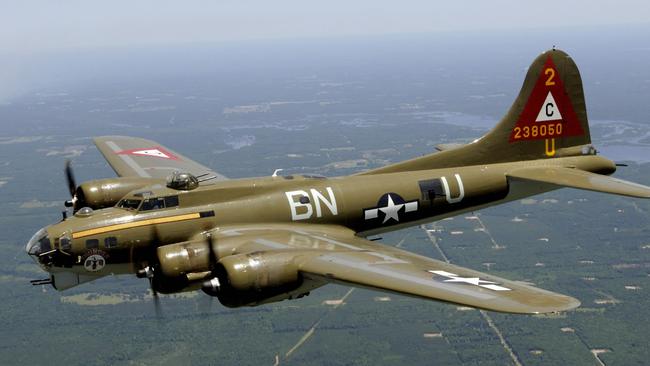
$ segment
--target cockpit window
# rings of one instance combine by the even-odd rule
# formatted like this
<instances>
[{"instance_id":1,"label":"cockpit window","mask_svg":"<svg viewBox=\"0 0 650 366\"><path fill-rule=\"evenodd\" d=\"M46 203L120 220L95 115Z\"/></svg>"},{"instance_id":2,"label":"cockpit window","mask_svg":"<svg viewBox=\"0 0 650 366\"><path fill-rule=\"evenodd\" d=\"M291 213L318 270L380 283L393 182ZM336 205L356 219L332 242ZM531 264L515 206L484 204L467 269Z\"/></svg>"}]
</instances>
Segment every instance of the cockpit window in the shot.
<instances>
[{"instance_id":1,"label":"cockpit window","mask_svg":"<svg viewBox=\"0 0 650 366\"><path fill-rule=\"evenodd\" d=\"M48 237L44 231L41 235L41 237L34 242L34 245L31 245L28 252L31 255L38 255L38 254L47 252L51 250L51 243ZM39 244L37 246L36 243L37 243Z\"/></svg>"},{"instance_id":2,"label":"cockpit window","mask_svg":"<svg viewBox=\"0 0 650 366\"><path fill-rule=\"evenodd\" d=\"M160 198L152 198L148 199L145 199L141 207L140 211L145 211L161 209L165 207L164 203L164 199Z\"/></svg>"},{"instance_id":3,"label":"cockpit window","mask_svg":"<svg viewBox=\"0 0 650 366\"><path fill-rule=\"evenodd\" d=\"M51 250L51 243L49 237L45 236L39 240L39 242L41 246L41 250L42 250L45 252Z\"/></svg>"},{"instance_id":4,"label":"cockpit window","mask_svg":"<svg viewBox=\"0 0 650 366\"><path fill-rule=\"evenodd\" d=\"M150 198L144 200L141 207L140 206L140 211L158 210L159 209L174 207L178 206L178 196L167 196L169 197Z\"/></svg>"},{"instance_id":5,"label":"cockpit window","mask_svg":"<svg viewBox=\"0 0 650 366\"><path fill-rule=\"evenodd\" d=\"M137 199L123 199L118 202L117 207L126 209L137 210L141 202L141 200Z\"/></svg>"},{"instance_id":6,"label":"cockpit window","mask_svg":"<svg viewBox=\"0 0 650 366\"><path fill-rule=\"evenodd\" d=\"M64 236L60 238L60 246L62 250L70 250L71 248L71 242L69 237L65 236Z\"/></svg>"},{"instance_id":7,"label":"cockpit window","mask_svg":"<svg viewBox=\"0 0 650 366\"><path fill-rule=\"evenodd\" d=\"M175 207L179 205L179 201L178 196L169 196L164 198L166 208Z\"/></svg>"}]
</instances>

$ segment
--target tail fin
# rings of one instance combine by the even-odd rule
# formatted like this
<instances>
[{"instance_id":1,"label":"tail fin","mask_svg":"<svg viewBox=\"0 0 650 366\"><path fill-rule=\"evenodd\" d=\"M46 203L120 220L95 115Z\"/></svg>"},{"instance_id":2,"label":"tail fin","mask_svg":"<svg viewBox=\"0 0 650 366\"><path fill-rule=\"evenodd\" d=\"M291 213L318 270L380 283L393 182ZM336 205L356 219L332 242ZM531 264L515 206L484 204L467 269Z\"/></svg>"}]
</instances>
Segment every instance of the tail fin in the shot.
<instances>
[{"instance_id":1,"label":"tail fin","mask_svg":"<svg viewBox=\"0 0 650 366\"><path fill-rule=\"evenodd\" d=\"M480 144L491 150L491 154L498 152L500 161L536 159L556 156L559 149L586 145L591 143L587 114L581 78L576 64L565 52L558 50L550 50L538 56L530 66L520 93L508 112L494 129L480 139ZM509 156L502 156L504 152Z\"/></svg>"},{"instance_id":2,"label":"tail fin","mask_svg":"<svg viewBox=\"0 0 650 366\"><path fill-rule=\"evenodd\" d=\"M497 125L484 136L467 145L399 163L362 173L371 174L440 168L464 165L471 165L550 158L569 155L579 154L583 148L591 142L585 102L580 74L576 65L569 55L560 50L553 49L543 53L534 60L529 69L520 92L510 109Z\"/></svg>"}]
</instances>

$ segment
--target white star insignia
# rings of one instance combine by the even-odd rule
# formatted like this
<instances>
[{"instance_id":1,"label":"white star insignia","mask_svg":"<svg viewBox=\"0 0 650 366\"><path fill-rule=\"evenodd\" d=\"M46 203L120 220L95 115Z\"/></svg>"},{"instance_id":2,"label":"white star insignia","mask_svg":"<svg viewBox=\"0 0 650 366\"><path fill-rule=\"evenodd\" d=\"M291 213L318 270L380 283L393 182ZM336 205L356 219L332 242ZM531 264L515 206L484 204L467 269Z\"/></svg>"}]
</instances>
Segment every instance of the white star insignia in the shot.
<instances>
[{"instance_id":1,"label":"white star insignia","mask_svg":"<svg viewBox=\"0 0 650 366\"><path fill-rule=\"evenodd\" d=\"M398 222L400 221L399 214L403 207L403 213L407 213L416 212L418 209L418 200L414 200L406 202L398 195L384 194L380 200L380 203L386 196L386 201L385 206L364 209L364 216L365 220L377 219L379 216L379 211L384 212L383 224L392 219ZM395 197L397 201L402 203L395 204Z\"/></svg>"},{"instance_id":2,"label":"white star insignia","mask_svg":"<svg viewBox=\"0 0 650 366\"><path fill-rule=\"evenodd\" d=\"M446 280L443 282L460 282L465 283L472 284L477 286L481 284L494 284L494 282L486 281L481 279L477 277L467 277L469 278L461 277L455 277Z\"/></svg>"},{"instance_id":3,"label":"white star insignia","mask_svg":"<svg viewBox=\"0 0 650 366\"><path fill-rule=\"evenodd\" d=\"M398 204L396 205L393 200L391 195L389 193L388 198L388 202L386 207L379 208L380 211L384 212L385 216L385 217L382 223L386 223L389 219L393 219L398 222L399 222L399 218L398 214L400 209L405 205L403 204Z\"/></svg>"},{"instance_id":4,"label":"white star insignia","mask_svg":"<svg viewBox=\"0 0 650 366\"><path fill-rule=\"evenodd\" d=\"M501 286L496 283L491 281L483 280L477 277L461 277L456 274L440 270L428 270L427 272L440 276L448 278L443 282L456 283L465 283L485 288L496 291L509 291L512 289Z\"/></svg>"}]
</instances>

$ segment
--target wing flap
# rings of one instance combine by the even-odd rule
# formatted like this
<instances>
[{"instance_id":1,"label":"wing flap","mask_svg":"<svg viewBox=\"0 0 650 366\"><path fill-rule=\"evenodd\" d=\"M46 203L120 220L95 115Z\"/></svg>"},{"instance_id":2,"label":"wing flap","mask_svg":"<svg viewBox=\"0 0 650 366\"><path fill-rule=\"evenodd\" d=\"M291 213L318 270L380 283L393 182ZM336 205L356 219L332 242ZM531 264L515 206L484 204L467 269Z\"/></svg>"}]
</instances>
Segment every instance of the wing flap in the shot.
<instances>
[{"instance_id":1,"label":"wing flap","mask_svg":"<svg viewBox=\"0 0 650 366\"><path fill-rule=\"evenodd\" d=\"M197 176L203 184L209 184L218 181L228 179L222 175L184 156L153 141L140 138L121 136L103 136L94 139L95 144L115 172L122 177L166 178L175 171L186 172Z\"/></svg>"},{"instance_id":2,"label":"wing flap","mask_svg":"<svg viewBox=\"0 0 650 366\"><path fill-rule=\"evenodd\" d=\"M558 167L531 167L514 170L506 174L510 179L514 179L549 184L562 187L567 187L600 192L642 198L650 198L650 187L604 175L597 174L577 169Z\"/></svg>"}]
</instances>

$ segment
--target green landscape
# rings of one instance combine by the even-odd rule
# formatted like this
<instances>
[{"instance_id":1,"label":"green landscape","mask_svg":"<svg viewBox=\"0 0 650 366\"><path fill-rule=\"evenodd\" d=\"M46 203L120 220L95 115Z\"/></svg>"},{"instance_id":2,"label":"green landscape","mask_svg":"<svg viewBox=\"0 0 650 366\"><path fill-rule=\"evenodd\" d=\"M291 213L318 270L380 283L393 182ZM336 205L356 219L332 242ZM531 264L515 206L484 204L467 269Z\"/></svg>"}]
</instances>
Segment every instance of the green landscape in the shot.
<instances>
[{"instance_id":1,"label":"green landscape","mask_svg":"<svg viewBox=\"0 0 650 366\"><path fill-rule=\"evenodd\" d=\"M287 174L316 173L328 176L344 175L432 152L436 143L470 141L486 132L507 109L520 85L526 67L539 49L524 48L523 55L500 63L504 55L490 52L486 61L476 62L485 50L470 42L461 49L477 49L462 59L460 46L449 50L453 57L436 59L433 53L420 53L425 45L432 50L448 41L417 39L410 50L413 59L371 62L391 52L377 46L357 61L330 66L334 56L327 56L320 64L293 70L276 59L277 65L245 72L232 69L206 74L183 74L164 79L105 80L85 87L59 86L26 94L0 105L0 251L0 365L456 365L647 365L650 358L650 225L650 201L567 189L383 235L380 241L424 255L573 296L583 303L576 311L546 316L509 315L330 284L301 299L250 308L229 309L200 292L161 297L162 317L157 319L147 281L130 276L108 277L60 293L50 287L32 287L28 281L47 276L25 253L25 244L36 230L59 219L68 195L63 174L64 161L71 158L78 181L115 175L92 144L91 137L111 134L130 135L152 139L230 177L267 176L280 167ZM609 96L599 90L593 76L608 60L590 56L588 45L580 49L579 66L585 65L585 79L594 145L619 162L628 162L614 176L650 185L648 106L649 84L639 75L643 61L622 70L618 80L635 94L630 101L621 93ZM322 54L307 48L311 62ZM385 47L389 50L402 48L400 41ZM646 50L641 60L650 59Z\"/></svg>"}]
</instances>

